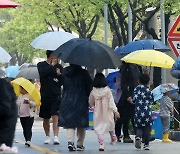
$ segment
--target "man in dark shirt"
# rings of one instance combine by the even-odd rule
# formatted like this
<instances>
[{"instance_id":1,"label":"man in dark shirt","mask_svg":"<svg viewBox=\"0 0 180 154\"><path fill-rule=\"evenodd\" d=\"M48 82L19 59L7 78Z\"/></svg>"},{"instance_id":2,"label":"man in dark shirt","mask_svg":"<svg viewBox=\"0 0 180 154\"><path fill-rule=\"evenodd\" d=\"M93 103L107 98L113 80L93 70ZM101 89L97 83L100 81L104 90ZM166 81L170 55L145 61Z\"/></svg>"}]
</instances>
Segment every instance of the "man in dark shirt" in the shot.
<instances>
[{"instance_id":1,"label":"man in dark shirt","mask_svg":"<svg viewBox=\"0 0 180 154\"><path fill-rule=\"evenodd\" d=\"M53 122L54 143L55 144L59 144L58 135L59 130L58 125L58 117L59 107L61 100L61 73L62 67L59 63L58 65L58 58L53 55L52 56L52 51L47 50L46 54L47 56L47 60L42 62L39 62L37 65L38 71L39 71L41 87L40 91L41 95L41 101L42 105L40 106L40 110L39 117L43 118L43 127L45 132L46 138L44 142L45 144L49 144L51 142L50 137L50 123L49 121L51 117Z\"/></svg>"}]
</instances>

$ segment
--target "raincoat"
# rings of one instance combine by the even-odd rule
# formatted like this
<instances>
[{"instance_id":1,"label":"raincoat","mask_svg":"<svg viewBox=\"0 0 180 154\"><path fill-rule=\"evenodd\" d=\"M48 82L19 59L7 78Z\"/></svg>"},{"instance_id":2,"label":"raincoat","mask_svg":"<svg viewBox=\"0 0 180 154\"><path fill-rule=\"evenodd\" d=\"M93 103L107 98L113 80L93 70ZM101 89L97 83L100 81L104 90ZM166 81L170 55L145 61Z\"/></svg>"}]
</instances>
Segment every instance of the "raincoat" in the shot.
<instances>
[{"instance_id":1,"label":"raincoat","mask_svg":"<svg viewBox=\"0 0 180 154\"><path fill-rule=\"evenodd\" d=\"M67 128L84 128L88 127L89 119L88 121L89 113L89 107L88 98L90 93L92 89L92 80L88 72L84 69L77 65L71 65L63 69L62 73L62 77L63 91L59 115L59 126Z\"/></svg>"},{"instance_id":2,"label":"raincoat","mask_svg":"<svg viewBox=\"0 0 180 154\"><path fill-rule=\"evenodd\" d=\"M179 56L173 65L173 66L170 72L173 77L177 79L180 79L180 56Z\"/></svg>"},{"instance_id":3,"label":"raincoat","mask_svg":"<svg viewBox=\"0 0 180 154\"><path fill-rule=\"evenodd\" d=\"M114 101L111 90L106 86L107 87L101 88L96 88L94 87L90 94L89 99L89 101L90 105L95 107L94 110L94 127L95 133L99 134L103 134L106 132L110 131L114 131L115 127L114 118L114 112L117 112L117 108Z\"/></svg>"}]
</instances>

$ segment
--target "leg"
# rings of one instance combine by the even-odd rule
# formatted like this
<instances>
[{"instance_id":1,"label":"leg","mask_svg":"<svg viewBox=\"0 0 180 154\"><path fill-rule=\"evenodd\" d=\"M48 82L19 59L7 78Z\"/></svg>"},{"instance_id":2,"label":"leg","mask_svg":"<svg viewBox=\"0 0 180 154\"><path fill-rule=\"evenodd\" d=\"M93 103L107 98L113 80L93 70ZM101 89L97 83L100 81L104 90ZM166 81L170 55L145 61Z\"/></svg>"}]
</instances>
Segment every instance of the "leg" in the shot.
<instances>
[{"instance_id":1,"label":"leg","mask_svg":"<svg viewBox=\"0 0 180 154\"><path fill-rule=\"evenodd\" d=\"M104 134L100 134L96 135L98 136L99 147L99 151L104 151L105 146L104 141Z\"/></svg>"},{"instance_id":2,"label":"leg","mask_svg":"<svg viewBox=\"0 0 180 154\"><path fill-rule=\"evenodd\" d=\"M69 152L70 151L75 151L76 149L74 145L75 132L75 128L68 128L67 131L68 145Z\"/></svg>"},{"instance_id":3,"label":"leg","mask_svg":"<svg viewBox=\"0 0 180 154\"><path fill-rule=\"evenodd\" d=\"M141 140L143 132L142 128L136 128L136 133L135 142L135 146L137 149L141 149Z\"/></svg>"},{"instance_id":4,"label":"leg","mask_svg":"<svg viewBox=\"0 0 180 154\"><path fill-rule=\"evenodd\" d=\"M113 131L109 131L110 137L111 137L111 141L110 144L115 144L117 142L117 138L115 132Z\"/></svg>"},{"instance_id":5,"label":"leg","mask_svg":"<svg viewBox=\"0 0 180 154\"><path fill-rule=\"evenodd\" d=\"M53 123L53 128L54 136L58 136L59 131L58 122L58 116L57 115L53 115L52 117Z\"/></svg>"},{"instance_id":6,"label":"leg","mask_svg":"<svg viewBox=\"0 0 180 154\"><path fill-rule=\"evenodd\" d=\"M83 145L85 137L86 130L84 129L86 128L77 128L77 139L78 137L77 144L77 151L84 151L85 149L85 147Z\"/></svg>"},{"instance_id":7,"label":"leg","mask_svg":"<svg viewBox=\"0 0 180 154\"><path fill-rule=\"evenodd\" d=\"M32 128L34 121L34 117L27 117L26 124L26 138L27 140L25 141L31 141L32 135Z\"/></svg>"},{"instance_id":8,"label":"leg","mask_svg":"<svg viewBox=\"0 0 180 154\"><path fill-rule=\"evenodd\" d=\"M121 134L122 122L121 116L120 118L116 120L115 125L115 133L119 142L121 142L120 138Z\"/></svg>"},{"instance_id":9,"label":"leg","mask_svg":"<svg viewBox=\"0 0 180 154\"><path fill-rule=\"evenodd\" d=\"M150 136L151 126L145 126L143 129L144 145L149 145L149 140Z\"/></svg>"},{"instance_id":10,"label":"leg","mask_svg":"<svg viewBox=\"0 0 180 154\"><path fill-rule=\"evenodd\" d=\"M162 142L173 142L168 138L169 134L170 122L170 117L166 116L168 117L165 117L161 116L161 118L160 116L163 127L163 137Z\"/></svg>"},{"instance_id":11,"label":"leg","mask_svg":"<svg viewBox=\"0 0 180 154\"><path fill-rule=\"evenodd\" d=\"M25 129L26 125L25 127L26 123L25 122L25 117L20 117L20 122L23 129L23 134L26 142L27 141L26 138L26 134Z\"/></svg>"},{"instance_id":12,"label":"leg","mask_svg":"<svg viewBox=\"0 0 180 154\"><path fill-rule=\"evenodd\" d=\"M49 120L51 119L43 119L43 126L45 133L45 135L50 137L50 124Z\"/></svg>"}]
</instances>

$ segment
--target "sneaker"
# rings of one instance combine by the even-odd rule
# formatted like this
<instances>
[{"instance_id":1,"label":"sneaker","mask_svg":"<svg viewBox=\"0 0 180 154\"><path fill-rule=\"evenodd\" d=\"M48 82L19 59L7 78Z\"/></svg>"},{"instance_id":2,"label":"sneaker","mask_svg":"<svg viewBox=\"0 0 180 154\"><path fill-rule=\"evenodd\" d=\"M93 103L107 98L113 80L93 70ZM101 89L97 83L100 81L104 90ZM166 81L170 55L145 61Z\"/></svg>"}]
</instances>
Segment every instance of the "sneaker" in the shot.
<instances>
[{"instance_id":1,"label":"sneaker","mask_svg":"<svg viewBox=\"0 0 180 154\"><path fill-rule=\"evenodd\" d=\"M31 146L31 142L30 141L26 141L28 142L25 142L25 145L29 147Z\"/></svg>"},{"instance_id":2,"label":"sneaker","mask_svg":"<svg viewBox=\"0 0 180 154\"><path fill-rule=\"evenodd\" d=\"M149 145L144 145L143 149L146 150L150 150Z\"/></svg>"},{"instance_id":3,"label":"sneaker","mask_svg":"<svg viewBox=\"0 0 180 154\"><path fill-rule=\"evenodd\" d=\"M138 137L136 137L135 140L135 146L137 149L141 149L141 139Z\"/></svg>"},{"instance_id":4,"label":"sneaker","mask_svg":"<svg viewBox=\"0 0 180 154\"><path fill-rule=\"evenodd\" d=\"M44 142L44 144L50 144L51 140L49 136L46 136L46 138Z\"/></svg>"},{"instance_id":5,"label":"sneaker","mask_svg":"<svg viewBox=\"0 0 180 154\"><path fill-rule=\"evenodd\" d=\"M68 147L69 151L76 151L76 149L73 142L68 142Z\"/></svg>"},{"instance_id":6,"label":"sneaker","mask_svg":"<svg viewBox=\"0 0 180 154\"><path fill-rule=\"evenodd\" d=\"M83 146L78 146L77 144L77 149L75 150L80 151L84 151L85 149L86 148L82 145Z\"/></svg>"},{"instance_id":7,"label":"sneaker","mask_svg":"<svg viewBox=\"0 0 180 154\"><path fill-rule=\"evenodd\" d=\"M100 144L99 147L99 151L104 151L105 147L105 145L104 144Z\"/></svg>"},{"instance_id":8,"label":"sneaker","mask_svg":"<svg viewBox=\"0 0 180 154\"><path fill-rule=\"evenodd\" d=\"M123 142L126 143L133 143L134 141L129 137L125 137L124 139L123 137Z\"/></svg>"},{"instance_id":9,"label":"sneaker","mask_svg":"<svg viewBox=\"0 0 180 154\"><path fill-rule=\"evenodd\" d=\"M59 140L57 136L55 136L54 139L54 143L53 144L55 145L59 145L60 144Z\"/></svg>"}]
</instances>

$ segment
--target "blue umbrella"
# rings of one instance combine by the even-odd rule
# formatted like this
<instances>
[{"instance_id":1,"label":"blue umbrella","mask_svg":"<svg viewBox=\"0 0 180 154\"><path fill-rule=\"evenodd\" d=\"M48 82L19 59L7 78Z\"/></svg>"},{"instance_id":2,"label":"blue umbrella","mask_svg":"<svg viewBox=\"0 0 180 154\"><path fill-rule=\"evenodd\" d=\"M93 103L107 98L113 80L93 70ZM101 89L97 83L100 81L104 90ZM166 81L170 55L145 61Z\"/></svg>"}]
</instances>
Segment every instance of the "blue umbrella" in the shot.
<instances>
[{"instance_id":1,"label":"blue umbrella","mask_svg":"<svg viewBox=\"0 0 180 154\"><path fill-rule=\"evenodd\" d=\"M11 78L16 78L16 77L19 72L19 66L10 66L5 69L6 77Z\"/></svg>"},{"instance_id":2,"label":"blue umbrella","mask_svg":"<svg viewBox=\"0 0 180 154\"><path fill-rule=\"evenodd\" d=\"M169 47L168 47L162 42L158 40L155 40L148 39L144 40L141 40L130 42L121 49L121 54L126 54L137 50L152 49L164 52L169 51L170 51Z\"/></svg>"},{"instance_id":3,"label":"blue umbrella","mask_svg":"<svg viewBox=\"0 0 180 154\"><path fill-rule=\"evenodd\" d=\"M165 83L167 84L162 84L153 89L152 91L154 99L154 101L156 101L162 98L163 94L164 93L168 91L171 93L168 95L171 95L178 91L179 90L178 86L173 83Z\"/></svg>"},{"instance_id":4,"label":"blue umbrella","mask_svg":"<svg viewBox=\"0 0 180 154\"><path fill-rule=\"evenodd\" d=\"M112 89L115 89L114 79L115 79L119 71L114 71L116 72L112 72L108 74L106 78L108 86Z\"/></svg>"}]
</instances>

